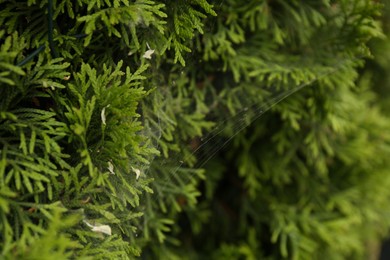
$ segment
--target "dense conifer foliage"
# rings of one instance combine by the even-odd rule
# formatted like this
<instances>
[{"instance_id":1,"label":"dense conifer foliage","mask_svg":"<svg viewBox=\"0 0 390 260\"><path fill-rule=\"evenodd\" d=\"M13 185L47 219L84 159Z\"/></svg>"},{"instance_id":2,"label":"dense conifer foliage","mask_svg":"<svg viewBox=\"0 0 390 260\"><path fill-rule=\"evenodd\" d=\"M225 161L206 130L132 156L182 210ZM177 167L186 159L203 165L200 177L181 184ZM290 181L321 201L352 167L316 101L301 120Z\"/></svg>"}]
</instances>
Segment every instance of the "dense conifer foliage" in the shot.
<instances>
[{"instance_id":1,"label":"dense conifer foliage","mask_svg":"<svg viewBox=\"0 0 390 260\"><path fill-rule=\"evenodd\" d=\"M388 84L389 55L383 55L390 45L385 38L387 10L378 0L322 0L300 1L272 0L181 0L175 1L127 0L63 0L25 1L0 1L0 259L132 259L140 256L147 259L365 259L373 252L372 245L388 233L390 205L390 134L389 103L385 88Z\"/></svg>"}]
</instances>

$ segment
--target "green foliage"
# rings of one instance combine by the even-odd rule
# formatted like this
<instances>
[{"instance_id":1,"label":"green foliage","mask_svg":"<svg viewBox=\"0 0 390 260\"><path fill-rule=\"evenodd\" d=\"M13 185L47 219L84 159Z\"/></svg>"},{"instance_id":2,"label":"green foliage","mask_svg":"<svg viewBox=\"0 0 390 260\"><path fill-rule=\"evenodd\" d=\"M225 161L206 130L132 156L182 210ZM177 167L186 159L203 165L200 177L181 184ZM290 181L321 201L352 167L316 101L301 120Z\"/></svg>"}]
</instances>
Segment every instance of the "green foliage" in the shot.
<instances>
[{"instance_id":1,"label":"green foliage","mask_svg":"<svg viewBox=\"0 0 390 260\"><path fill-rule=\"evenodd\" d=\"M367 43L373 37L384 40L379 17L382 6L375 1L364 0L316 1L221 1L79 0L37 1L1 1L0 12L0 259L132 259L141 255L147 259L349 259L364 258L366 242L381 237L388 229L388 192L389 120L382 111L388 109L388 101L375 94L371 79L376 72L367 65L363 71L364 60L372 56ZM386 58L379 61L383 72L387 69ZM219 151L228 142L227 150Z\"/></svg>"},{"instance_id":2,"label":"green foliage","mask_svg":"<svg viewBox=\"0 0 390 260\"><path fill-rule=\"evenodd\" d=\"M240 111L242 104L259 104L264 96L254 101L249 88L285 89L289 95L297 88L301 91L277 105L256 124L238 137L222 156L207 168L207 183L205 193L209 195L201 200L196 210L191 210L184 219L192 223L191 228L183 226L180 235L193 237L185 244L184 257L192 248L199 258L211 255L217 259L268 259L340 259L364 257L367 241L383 234L378 225L388 227L387 212L388 191L378 187L389 181L387 159L389 149L388 119L379 113L374 105L375 95L367 88L356 89L357 67L362 65L359 60L366 52L364 42L370 36L380 36L379 24L369 17L377 14L377 6L359 0L353 5L347 1L330 5L293 4L289 6L281 0L271 4L263 3L262 10L274 10L272 18L280 17L275 26L271 20L255 25L253 18L248 24L244 18L251 17L254 8L243 9L244 14L238 15L240 9L227 7L224 17L228 17L225 22L219 22L215 34L210 35L204 58L220 60L226 73L234 78L218 77L214 86L219 86L218 81L222 81L224 88L220 93L233 96L224 99L230 111ZM261 110L269 109L269 105L251 105L248 110L262 114ZM243 127L237 122L232 125L228 136ZM230 42L231 49L220 49L219 45L226 47L225 40ZM239 32L252 31L248 36ZM230 86L237 91L226 90ZM307 88L305 83L312 83Z\"/></svg>"},{"instance_id":3,"label":"green foliage","mask_svg":"<svg viewBox=\"0 0 390 260\"><path fill-rule=\"evenodd\" d=\"M45 217L46 222L48 222L48 226L33 226L27 227L34 230L35 235L28 239L27 244L20 243L20 240L16 245L8 244L4 245L5 252L12 247L11 253L5 255L5 259L52 259L53 257L57 259L67 259L71 258L73 254L72 251L81 247L80 244L73 240L65 233L63 231L76 224L80 219L76 215L63 217L64 213L67 210L57 203L57 204L48 205L39 209ZM89 259L85 257L80 257L80 259ZM7 229L12 229L9 225ZM3 222L5 224L9 223Z\"/></svg>"}]
</instances>

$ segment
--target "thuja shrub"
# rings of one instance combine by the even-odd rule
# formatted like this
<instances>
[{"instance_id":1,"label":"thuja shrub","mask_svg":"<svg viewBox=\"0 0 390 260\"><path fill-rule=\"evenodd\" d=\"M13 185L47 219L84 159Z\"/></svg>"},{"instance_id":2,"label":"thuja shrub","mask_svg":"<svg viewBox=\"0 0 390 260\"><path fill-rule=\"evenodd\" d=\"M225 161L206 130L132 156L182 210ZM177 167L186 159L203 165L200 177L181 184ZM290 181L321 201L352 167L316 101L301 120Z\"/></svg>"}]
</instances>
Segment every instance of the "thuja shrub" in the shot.
<instances>
[{"instance_id":1,"label":"thuja shrub","mask_svg":"<svg viewBox=\"0 0 390 260\"><path fill-rule=\"evenodd\" d=\"M211 1L201 0L183 1L109 1L31 0L33 1L0 1L0 121L0 233L1 257L7 259L129 259L141 256L147 259L219 258L226 259L339 259L365 257L368 243L384 235L388 227L389 139L389 119L382 114L370 82L360 80L359 73L366 59L373 58L366 42L374 37L382 37L380 18L381 3L366 0L320 1Z\"/></svg>"}]
</instances>

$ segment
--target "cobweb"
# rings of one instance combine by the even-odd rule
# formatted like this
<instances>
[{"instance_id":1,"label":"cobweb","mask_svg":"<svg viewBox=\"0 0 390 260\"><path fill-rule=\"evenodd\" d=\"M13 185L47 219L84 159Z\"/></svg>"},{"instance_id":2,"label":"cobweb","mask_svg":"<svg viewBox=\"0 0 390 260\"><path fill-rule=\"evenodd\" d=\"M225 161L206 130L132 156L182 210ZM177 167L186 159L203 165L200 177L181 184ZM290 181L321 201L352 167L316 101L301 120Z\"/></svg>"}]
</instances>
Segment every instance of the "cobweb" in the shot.
<instances>
[{"instance_id":1,"label":"cobweb","mask_svg":"<svg viewBox=\"0 0 390 260\"><path fill-rule=\"evenodd\" d=\"M324 80L330 75L336 73L345 67L348 66L358 59L354 60L350 58L335 58L324 63L322 69L318 66L316 71L305 81L297 82L290 78L287 87L282 87L264 84L259 85L257 92L264 98L260 99L253 98L248 94L254 94L243 91L237 92L235 97L240 105L237 107L232 108L222 102L219 104L207 104L215 107L209 110L223 110L217 113L209 112L207 119L215 123L213 128L194 139L195 145L189 139L189 153L182 153L182 149L170 150L167 158L163 156L164 152L160 146L160 142L163 137L164 128L168 126L163 125L164 105L155 107L153 111L148 111L149 107L144 105L142 111L142 115L144 122L144 129L140 134L150 137L150 141L149 146L154 148L160 152L160 154L155 153L152 157L148 159L150 163L141 169L143 176L140 178L147 178L151 177L155 178L154 189L154 194L147 194L142 198L143 202L154 203L159 204L163 211L166 206L161 204L161 200L165 199L164 193L168 190L176 187L184 187L189 184L200 179L205 178L204 172L199 170L242 131L259 119L268 111L279 103L307 87L314 86L317 81ZM169 101L164 100L165 92L170 88L163 88L156 86L155 93L150 95L150 102L164 104ZM197 58L192 54L186 56L186 60L193 61ZM158 170L162 168L170 169L167 174L162 174ZM213 31L215 24L211 24L208 28L209 31ZM227 98L221 93L216 96L220 99ZM176 82L172 81L167 84L173 87ZM184 67L180 73L189 73ZM299 67L300 59L295 62L297 67ZM301 57L301 60L306 60L308 57ZM154 114L156 118L147 118ZM227 91L235 91L234 88Z\"/></svg>"},{"instance_id":2,"label":"cobweb","mask_svg":"<svg viewBox=\"0 0 390 260\"><path fill-rule=\"evenodd\" d=\"M162 164L170 164L171 169L168 176L158 181L160 186L166 186L175 182L177 174L181 174L180 169L185 168L200 169L222 149L234 139L238 134L256 121L274 106L306 87L313 85L316 81L320 80L341 69L345 61L330 69L326 67L323 72L315 77L311 80L297 85L291 85L290 88L282 90L268 90L268 96L261 102L253 103L253 100L241 94L237 94L236 98L240 100L241 106L234 111L228 111L229 109L225 107L226 117L219 116L219 121L215 121L215 126L209 131L195 139L195 147L190 142L189 146L192 146L191 153L186 155L179 153L171 154L169 159L158 160L154 161L155 156L151 164L158 168ZM157 134L161 139L161 125L155 125L154 128L149 128L149 132L156 136ZM190 171L185 181L190 182L192 178L198 172L194 171ZM195 165L189 165L185 162L191 161L191 157L196 159ZM152 195L152 200L155 201L158 199L159 193ZM258 89L259 93L265 89ZM185 186L188 183L180 183ZM157 142L155 147L158 148Z\"/></svg>"}]
</instances>

